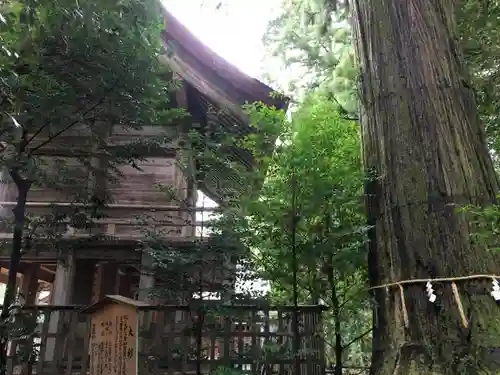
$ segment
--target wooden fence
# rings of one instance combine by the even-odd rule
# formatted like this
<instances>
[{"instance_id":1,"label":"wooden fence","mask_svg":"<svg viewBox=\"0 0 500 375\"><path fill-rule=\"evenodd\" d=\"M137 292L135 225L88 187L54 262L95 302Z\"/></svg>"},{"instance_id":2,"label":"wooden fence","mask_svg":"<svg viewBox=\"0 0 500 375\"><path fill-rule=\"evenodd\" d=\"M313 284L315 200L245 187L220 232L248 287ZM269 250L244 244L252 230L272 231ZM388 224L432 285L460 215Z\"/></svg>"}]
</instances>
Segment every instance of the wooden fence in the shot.
<instances>
[{"instance_id":1,"label":"wooden fence","mask_svg":"<svg viewBox=\"0 0 500 375\"><path fill-rule=\"evenodd\" d=\"M87 374L88 364L88 355L90 324L90 317L80 313L81 307L77 306L56 306L43 305L26 307L13 311L9 329L10 339L7 356L7 375L16 374L28 375L33 374Z\"/></svg>"},{"instance_id":2,"label":"wooden fence","mask_svg":"<svg viewBox=\"0 0 500 375\"><path fill-rule=\"evenodd\" d=\"M300 366L300 375L324 375L324 353L322 336L321 308L316 306L298 307L299 349L298 355L294 355L294 309L290 307L223 306L215 304L205 304L197 306L151 306L138 308L139 334L137 353L138 375L207 374L221 366L238 370L243 373L255 375L281 375L294 374L296 366ZM90 316L81 312L81 307L61 306L38 306L22 308L14 316L12 335L8 355L8 375L19 374L104 375L108 374L92 374L89 367Z\"/></svg>"}]
</instances>

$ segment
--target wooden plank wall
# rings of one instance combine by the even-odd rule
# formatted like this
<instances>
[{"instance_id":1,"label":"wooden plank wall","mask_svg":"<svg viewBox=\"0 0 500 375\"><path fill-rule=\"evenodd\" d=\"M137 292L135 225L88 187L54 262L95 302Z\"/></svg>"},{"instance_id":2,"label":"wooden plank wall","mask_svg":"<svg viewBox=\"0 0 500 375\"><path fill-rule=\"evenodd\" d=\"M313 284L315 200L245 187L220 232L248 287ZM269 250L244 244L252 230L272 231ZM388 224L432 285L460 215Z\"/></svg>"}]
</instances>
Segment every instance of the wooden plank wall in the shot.
<instances>
[{"instance_id":1,"label":"wooden plank wall","mask_svg":"<svg viewBox=\"0 0 500 375\"><path fill-rule=\"evenodd\" d=\"M114 202L118 204L152 204L163 205L175 203L181 197L177 191L174 197L170 197L165 187L175 187L176 167L174 158L167 158L153 157L137 163L138 169L128 165L118 168L125 177L121 179L115 184L110 184L109 189L114 198Z\"/></svg>"},{"instance_id":2,"label":"wooden plank wall","mask_svg":"<svg viewBox=\"0 0 500 375\"><path fill-rule=\"evenodd\" d=\"M34 202L69 202L74 201L76 195L85 194L92 188L89 183L90 179L90 172L87 165L88 161L74 157L63 156L45 156L36 158L38 162L38 172L39 174L38 181L43 181L43 184L32 186L28 195L28 200Z\"/></svg>"},{"instance_id":3,"label":"wooden plank wall","mask_svg":"<svg viewBox=\"0 0 500 375\"><path fill-rule=\"evenodd\" d=\"M117 169L124 174L117 183L107 186L116 194L115 203L162 204L171 203L172 199L167 199L167 195L159 190L156 185L170 186L176 189L185 189L182 172L176 164L176 154L177 144L175 126L170 129L165 129L159 126L144 127L140 130L131 130L116 126L108 138L108 144L117 146L136 143L137 139L146 140L162 140L165 155L161 157L152 156L136 164L141 170L125 164ZM94 189L96 182L89 169L90 164L95 168L102 168L107 167L104 159L100 160L80 159L76 154L82 145L90 140L84 130L75 131L51 143L39 151L42 154L36 157L38 176L37 181L45 180L50 185L57 181L57 185L62 191L49 187L45 183L31 188L28 198L28 202L73 202L73 193L77 190L90 192ZM15 202L17 194L14 184L2 180L0 188L0 202ZM60 180L64 170L71 171L71 175L77 175L78 183L69 186ZM178 192L178 198L182 197L186 192ZM82 147L91 149L91 144ZM77 151L72 145L79 145ZM43 138L37 140L43 143ZM9 180L8 176L4 175L5 179Z\"/></svg>"}]
</instances>

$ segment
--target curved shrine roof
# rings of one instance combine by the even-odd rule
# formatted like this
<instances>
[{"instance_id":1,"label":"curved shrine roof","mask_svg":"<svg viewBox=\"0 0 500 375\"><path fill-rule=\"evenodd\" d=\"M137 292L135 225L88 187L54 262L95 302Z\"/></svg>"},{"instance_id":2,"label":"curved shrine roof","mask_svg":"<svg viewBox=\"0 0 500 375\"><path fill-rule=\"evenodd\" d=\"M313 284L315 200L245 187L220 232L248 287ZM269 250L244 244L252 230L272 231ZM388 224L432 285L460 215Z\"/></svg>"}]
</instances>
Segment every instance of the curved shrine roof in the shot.
<instances>
[{"instance_id":1,"label":"curved shrine roof","mask_svg":"<svg viewBox=\"0 0 500 375\"><path fill-rule=\"evenodd\" d=\"M286 110L288 99L280 100L271 96L274 90L258 80L247 75L218 55L205 45L178 20L174 16L164 9L165 28L162 32L161 36L166 52L162 57L172 70L180 76L197 94L191 94L191 103L196 102L196 106L206 115L211 107L222 110L229 110L229 112L219 111L215 116L221 128L236 134L248 134L249 129L248 118L241 106L246 103L261 102L267 105ZM233 171L229 171L224 163L208 166L210 172L204 177L200 187L209 197L220 203L233 192L238 191L247 184L239 179L237 174ZM228 157L235 158L243 165L250 167L253 163L253 156L242 150L236 148L228 151ZM269 144L274 144L274 139L270 139Z\"/></svg>"},{"instance_id":2,"label":"curved shrine roof","mask_svg":"<svg viewBox=\"0 0 500 375\"><path fill-rule=\"evenodd\" d=\"M210 85L214 89L220 89L225 91L228 98L232 103L240 105L246 102L253 102L260 101L268 105L273 106L279 109L286 109L286 100L278 100L271 97L273 89L260 81L247 75L218 55L204 44L177 19L170 13L164 10L165 28L162 34L162 38L166 45L167 50L173 49L172 53L181 61L184 68L188 67L196 72L198 76L197 79L201 79ZM204 94L208 94L204 90L200 90L199 86L181 72L178 72L181 76L198 89Z\"/></svg>"}]
</instances>

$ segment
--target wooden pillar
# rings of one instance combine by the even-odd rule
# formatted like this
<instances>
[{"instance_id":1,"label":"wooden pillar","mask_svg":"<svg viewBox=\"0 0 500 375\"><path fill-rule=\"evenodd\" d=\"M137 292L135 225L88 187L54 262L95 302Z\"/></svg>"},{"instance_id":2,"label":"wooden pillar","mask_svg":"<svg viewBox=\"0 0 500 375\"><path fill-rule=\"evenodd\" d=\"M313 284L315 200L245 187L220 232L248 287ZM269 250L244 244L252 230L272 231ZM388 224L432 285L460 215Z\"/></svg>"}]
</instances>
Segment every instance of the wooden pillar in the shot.
<instances>
[{"instance_id":1,"label":"wooden pillar","mask_svg":"<svg viewBox=\"0 0 500 375\"><path fill-rule=\"evenodd\" d=\"M52 289L51 298L51 304L60 306L63 305L69 305L71 302L72 294L74 290L74 278L76 263L75 255L73 250L68 250L66 254L59 259L57 265L55 278ZM51 314L49 326L49 334L56 334L61 312L55 311ZM49 361L53 358L55 345L55 337L47 337L46 356L46 360Z\"/></svg>"},{"instance_id":2,"label":"wooden pillar","mask_svg":"<svg viewBox=\"0 0 500 375\"><path fill-rule=\"evenodd\" d=\"M55 279L53 285L51 296L51 305L68 305L70 304L74 288L74 278L76 265L75 260L75 255L73 251L69 251L67 255L60 258L57 263Z\"/></svg>"},{"instance_id":3,"label":"wooden pillar","mask_svg":"<svg viewBox=\"0 0 500 375\"><path fill-rule=\"evenodd\" d=\"M119 294L119 266L115 263L110 263L102 262L97 264L95 271L95 275L92 299L92 302L95 303L103 299L105 295L114 295Z\"/></svg>"},{"instance_id":4,"label":"wooden pillar","mask_svg":"<svg viewBox=\"0 0 500 375\"><path fill-rule=\"evenodd\" d=\"M193 209L191 212L186 212L182 215L183 221L191 225L185 225L183 228L182 236L192 237L196 236L196 232L197 214L196 208L197 200L198 196L196 188L196 184L192 181L187 181L187 196L186 200L188 203L188 207ZM203 211L202 215L206 214Z\"/></svg>"},{"instance_id":5,"label":"wooden pillar","mask_svg":"<svg viewBox=\"0 0 500 375\"><path fill-rule=\"evenodd\" d=\"M152 290L155 286L155 278L153 270L153 259L151 255L147 252L143 251L141 259L141 267L139 283L139 287L138 300L147 302L151 303L154 300L151 295Z\"/></svg>"},{"instance_id":6,"label":"wooden pillar","mask_svg":"<svg viewBox=\"0 0 500 375\"><path fill-rule=\"evenodd\" d=\"M95 265L95 261L90 259L80 259L76 265L75 271L74 288L71 299L71 303L75 305L88 305L92 303L92 298L94 277Z\"/></svg>"},{"instance_id":7,"label":"wooden pillar","mask_svg":"<svg viewBox=\"0 0 500 375\"><path fill-rule=\"evenodd\" d=\"M26 263L23 268L24 269L22 279L20 290L21 298L24 302L24 305L35 305L37 302L37 297L39 286L38 277L38 273L40 269L40 265L33 263ZM29 338L20 345L21 349L29 353L33 350L33 338ZM21 375L28 375L32 373L32 363L22 363ZM37 319L34 316L33 319Z\"/></svg>"},{"instance_id":8,"label":"wooden pillar","mask_svg":"<svg viewBox=\"0 0 500 375\"><path fill-rule=\"evenodd\" d=\"M24 269L20 291L23 300L25 305L32 305L36 304L37 300L37 295L39 286L38 277L38 273L40 269L40 265L33 263L25 264Z\"/></svg>"},{"instance_id":9,"label":"wooden pillar","mask_svg":"<svg viewBox=\"0 0 500 375\"><path fill-rule=\"evenodd\" d=\"M131 298L133 297L132 290L132 283L133 285L132 277L127 271L127 269L122 269L124 270L120 270L119 279L119 295Z\"/></svg>"},{"instance_id":10,"label":"wooden pillar","mask_svg":"<svg viewBox=\"0 0 500 375\"><path fill-rule=\"evenodd\" d=\"M30 263L26 264L22 264L21 268L23 269L22 280L20 284L19 297L20 302L24 305L34 305L36 302L38 287L38 281L37 274L40 267L37 264ZM20 343L17 349L23 351L24 353L28 353L32 351L33 343L33 338L28 338ZM31 374L32 367L31 363L22 363L21 372L22 375L26 375ZM10 355L16 354L12 352L8 354Z\"/></svg>"},{"instance_id":11,"label":"wooden pillar","mask_svg":"<svg viewBox=\"0 0 500 375\"><path fill-rule=\"evenodd\" d=\"M174 185L178 198L186 202L188 207L193 209L193 211L182 211L178 213L182 223L187 223L182 227L180 235L190 237L195 236L196 228L196 214L195 210L197 199L195 169L195 165L192 150L184 148L176 151L176 157L178 164L187 166L189 171L192 171L193 175L188 176L182 168L176 166L174 171ZM174 78L180 81L179 87L175 93L175 100L177 108L189 109L187 86L180 75L174 73ZM182 128L179 134L185 133ZM184 143L189 145L189 142Z\"/></svg>"}]
</instances>

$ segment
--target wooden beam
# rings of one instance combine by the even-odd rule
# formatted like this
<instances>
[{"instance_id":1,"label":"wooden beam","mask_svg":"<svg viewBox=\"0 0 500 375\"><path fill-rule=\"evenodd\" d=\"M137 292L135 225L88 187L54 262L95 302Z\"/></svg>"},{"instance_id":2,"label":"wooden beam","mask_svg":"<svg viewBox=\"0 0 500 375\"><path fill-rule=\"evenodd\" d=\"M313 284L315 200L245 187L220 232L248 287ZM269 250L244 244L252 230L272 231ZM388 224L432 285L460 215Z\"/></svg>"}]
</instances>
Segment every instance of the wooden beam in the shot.
<instances>
[{"instance_id":1,"label":"wooden beam","mask_svg":"<svg viewBox=\"0 0 500 375\"><path fill-rule=\"evenodd\" d=\"M68 248L74 248L76 259L89 259L105 261L115 261L119 259L121 264L138 265L141 261L141 252L137 251L141 246L138 239L132 240L109 240L83 242L67 241ZM34 250L23 255L22 259L23 263L53 264L55 265L60 257L58 253L52 249L49 242L47 245L40 244L34 247ZM210 237L173 237L164 241L171 246L180 249L187 249L199 246L200 243L210 244ZM39 278L45 281L52 282L54 276L53 271L40 269ZM0 265L3 264L7 269L11 257L7 255L0 255ZM73 244L78 243L78 246Z\"/></svg>"},{"instance_id":2,"label":"wooden beam","mask_svg":"<svg viewBox=\"0 0 500 375\"><path fill-rule=\"evenodd\" d=\"M212 213L221 212L221 209L217 207L181 207L174 205L164 205L142 204L107 204L105 208L114 210L119 209L152 211L159 212L163 211L172 212L214 212ZM47 202L27 202L26 205L28 208L35 207L33 208L44 207L50 208L53 207L84 207L87 205L80 203L67 203L63 202L59 203ZM18 203L14 201L0 202L0 204L5 207L13 207Z\"/></svg>"},{"instance_id":3,"label":"wooden beam","mask_svg":"<svg viewBox=\"0 0 500 375\"><path fill-rule=\"evenodd\" d=\"M78 252L77 259L115 260L120 259L120 263L127 264L140 262L140 252L129 250L108 250L104 248L102 249L88 250L86 251ZM42 250L36 253L26 254L23 259L32 263L51 263L55 264L59 258L57 253L49 250L45 251ZM0 256L0 261L9 261L9 256Z\"/></svg>"},{"instance_id":4,"label":"wooden beam","mask_svg":"<svg viewBox=\"0 0 500 375\"><path fill-rule=\"evenodd\" d=\"M0 269L0 283L7 284L8 280L8 269L2 266ZM22 275L18 273L17 276L17 285L20 285L22 281Z\"/></svg>"},{"instance_id":5,"label":"wooden beam","mask_svg":"<svg viewBox=\"0 0 500 375\"><path fill-rule=\"evenodd\" d=\"M46 271L46 272L54 275L56 274L56 270L43 265L41 265L40 268L41 270Z\"/></svg>"},{"instance_id":6,"label":"wooden beam","mask_svg":"<svg viewBox=\"0 0 500 375\"><path fill-rule=\"evenodd\" d=\"M240 104L236 104L231 100L228 97L224 90L210 83L206 82L200 74L188 64L176 55L174 54L165 54L160 56L161 61L162 60L181 76L192 86L199 92L205 95L215 102L219 104L219 106L228 108L231 112L240 122L244 124L248 122L248 116L244 113Z\"/></svg>"},{"instance_id":7,"label":"wooden beam","mask_svg":"<svg viewBox=\"0 0 500 375\"><path fill-rule=\"evenodd\" d=\"M36 277L38 281L41 281L50 283L54 282L55 274L50 271L46 269L42 269L36 262L26 262L24 261L20 264L18 276L22 281L23 275L33 272L33 267L37 268L36 269ZM0 256L0 266L2 270L2 275L5 269L5 277L8 273L9 265L8 259L4 259L4 257ZM0 280L0 282L5 282Z\"/></svg>"}]
</instances>

